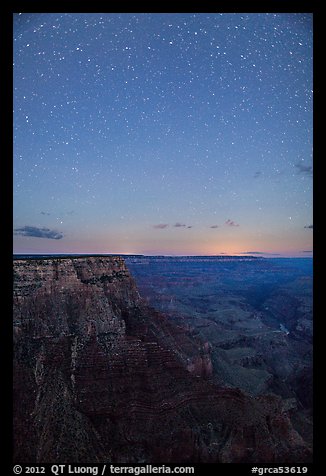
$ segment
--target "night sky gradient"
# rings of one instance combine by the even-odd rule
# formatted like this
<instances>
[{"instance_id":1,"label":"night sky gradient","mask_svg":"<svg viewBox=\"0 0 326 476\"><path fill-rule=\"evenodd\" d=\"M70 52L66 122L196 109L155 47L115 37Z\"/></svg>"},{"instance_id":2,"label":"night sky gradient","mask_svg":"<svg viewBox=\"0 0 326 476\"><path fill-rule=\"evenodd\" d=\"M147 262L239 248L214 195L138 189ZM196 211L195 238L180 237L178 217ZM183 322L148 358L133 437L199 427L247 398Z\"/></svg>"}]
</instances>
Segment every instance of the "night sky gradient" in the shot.
<instances>
[{"instance_id":1,"label":"night sky gradient","mask_svg":"<svg viewBox=\"0 0 326 476\"><path fill-rule=\"evenodd\" d=\"M161 13L84 13L16 13L14 17L14 253L133 253L179 255L240 254L295 256L309 256L312 252L312 14L306 13Z\"/></svg>"}]
</instances>

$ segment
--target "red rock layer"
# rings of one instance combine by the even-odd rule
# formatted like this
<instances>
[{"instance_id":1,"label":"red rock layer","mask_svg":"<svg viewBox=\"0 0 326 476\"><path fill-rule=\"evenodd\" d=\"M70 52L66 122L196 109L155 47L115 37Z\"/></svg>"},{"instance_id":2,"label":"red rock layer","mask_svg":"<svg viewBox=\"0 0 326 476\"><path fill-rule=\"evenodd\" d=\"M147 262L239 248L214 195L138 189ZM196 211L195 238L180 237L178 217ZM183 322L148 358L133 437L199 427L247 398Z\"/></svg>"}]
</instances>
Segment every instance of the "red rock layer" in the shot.
<instances>
[{"instance_id":1,"label":"red rock layer","mask_svg":"<svg viewBox=\"0 0 326 476\"><path fill-rule=\"evenodd\" d=\"M192 339L186 328L176 327L164 316L144 305L122 259L117 257L87 257L77 258L30 260L15 260L14 265L14 446L16 463L89 463L100 462L133 463L194 463L201 462L296 463L309 461L312 453L299 435L294 431L280 399L271 396L252 398L236 389L218 387L211 379L212 371L209 344Z\"/></svg>"}]
</instances>

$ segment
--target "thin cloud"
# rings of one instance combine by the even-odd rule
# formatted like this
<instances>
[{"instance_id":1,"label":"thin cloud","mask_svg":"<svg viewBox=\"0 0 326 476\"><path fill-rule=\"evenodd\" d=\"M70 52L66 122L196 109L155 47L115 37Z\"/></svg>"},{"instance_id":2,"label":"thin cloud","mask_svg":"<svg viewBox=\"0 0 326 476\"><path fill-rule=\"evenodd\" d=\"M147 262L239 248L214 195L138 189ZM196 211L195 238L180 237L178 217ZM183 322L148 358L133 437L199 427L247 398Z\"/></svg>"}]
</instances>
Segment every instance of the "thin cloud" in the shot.
<instances>
[{"instance_id":1,"label":"thin cloud","mask_svg":"<svg viewBox=\"0 0 326 476\"><path fill-rule=\"evenodd\" d=\"M190 229L194 227L192 225L188 225L181 223L178 222L174 224L173 227L181 228L185 228ZM170 226L169 225L169 224L162 223L160 224L153 225L153 228L158 229L164 229Z\"/></svg>"},{"instance_id":2,"label":"thin cloud","mask_svg":"<svg viewBox=\"0 0 326 476\"><path fill-rule=\"evenodd\" d=\"M170 225L168 224L157 224L153 226L153 228L158 229L164 229L168 227Z\"/></svg>"},{"instance_id":3,"label":"thin cloud","mask_svg":"<svg viewBox=\"0 0 326 476\"><path fill-rule=\"evenodd\" d=\"M299 162L295 164L295 166L297 169L299 173L305 174L311 176L312 176L313 171L313 167L310 165L304 165L303 163Z\"/></svg>"},{"instance_id":4,"label":"thin cloud","mask_svg":"<svg viewBox=\"0 0 326 476\"><path fill-rule=\"evenodd\" d=\"M232 227L239 227L240 225L236 223L232 220L229 219L225 221L225 225Z\"/></svg>"},{"instance_id":5,"label":"thin cloud","mask_svg":"<svg viewBox=\"0 0 326 476\"><path fill-rule=\"evenodd\" d=\"M63 233L43 227L43 228L31 226L23 226L25 227L17 228L14 230L14 234L17 235L29 237L35 237L40 238L53 239L58 240L63 238L64 237Z\"/></svg>"},{"instance_id":6,"label":"thin cloud","mask_svg":"<svg viewBox=\"0 0 326 476\"><path fill-rule=\"evenodd\" d=\"M307 225L309 226L304 226L305 229L313 229L313 225Z\"/></svg>"},{"instance_id":7,"label":"thin cloud","mask_svg":"<svg viewBox=\"0 0 326 476\"><path fill-rule=\"evenodd\" d=\"M260 255L265 254L264 252L256 251L248 251L244 252L240 252L240 254L245 254Z\"/></svg>"},{"instance_id":8,"label":"thin cloud","mask_svg":"<svg viewBox=\"0 0 326 476\"><path fill-rule=\"evenodd\" d=\"M265 255L276 256L280 256L280 254L276 253L265 252L255 251L245 251L247 252L242 252L238 254L253 255Z\"/></svg>"},{"instance_id":9,"label":"thin cloud","mask_svg":"<svg viewBox=\"0 0 326 476\"><path fill-rule=\"evenodd\" d=\"M188 225L184 224L178 222L176 223L175 223L174 227L185 227Z\"/></svg>"}]
</instances>

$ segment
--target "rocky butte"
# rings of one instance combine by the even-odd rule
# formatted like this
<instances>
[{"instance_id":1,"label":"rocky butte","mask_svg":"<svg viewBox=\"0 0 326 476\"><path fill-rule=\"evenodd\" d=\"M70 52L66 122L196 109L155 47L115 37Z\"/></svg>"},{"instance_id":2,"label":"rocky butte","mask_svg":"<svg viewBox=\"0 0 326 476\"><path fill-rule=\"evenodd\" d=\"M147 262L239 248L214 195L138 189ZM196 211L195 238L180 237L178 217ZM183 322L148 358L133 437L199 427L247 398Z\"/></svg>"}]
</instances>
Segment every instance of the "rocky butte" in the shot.
<instances>
[{"instance_id":1,"label":"rocky butte","mask_svg":"<svg viewBox=\"0 0 326 476\"><path fill-rule=\"evenodd\" d=\"M209 344L192 336L187 328L173 324L166 316L148 307L141 298L122 258L113 256L23 259L14 260L14 459L16 463L53 463L88 464L100 462L125 463L253 463L302 463L311 461L311 450L292 426L282 399L272 395L251 396L238 389L219 386L213 379Z\"/></svg>"}]
</instances>

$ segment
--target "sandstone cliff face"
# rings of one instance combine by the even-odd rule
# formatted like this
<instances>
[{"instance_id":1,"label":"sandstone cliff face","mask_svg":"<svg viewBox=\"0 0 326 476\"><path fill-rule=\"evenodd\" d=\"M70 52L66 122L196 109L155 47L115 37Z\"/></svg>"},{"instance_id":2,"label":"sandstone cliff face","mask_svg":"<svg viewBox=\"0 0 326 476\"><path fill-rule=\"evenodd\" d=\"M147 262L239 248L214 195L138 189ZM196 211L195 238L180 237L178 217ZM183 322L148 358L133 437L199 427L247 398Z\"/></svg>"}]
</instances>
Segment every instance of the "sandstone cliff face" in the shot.
<instances>
[{"instance_id":1,"label":"sandstone cliff face","mask_svg":"<svg viewBox=\"0 0 326 476\"><path fill-rule=\"evenodd\" d=\"M185 327L175 326L163 315L148 308L141 299L123 260L118 257L69 258L14 261L14 439L15 461L29 463L89 463L109 461L119 463L249 462L296 463L309 461L312 453L299 435L294 431L280 399L270 396L252 398L236 389L218 387L213 381L209 345L193 338Z\"/></svg>"}]
</instances>

